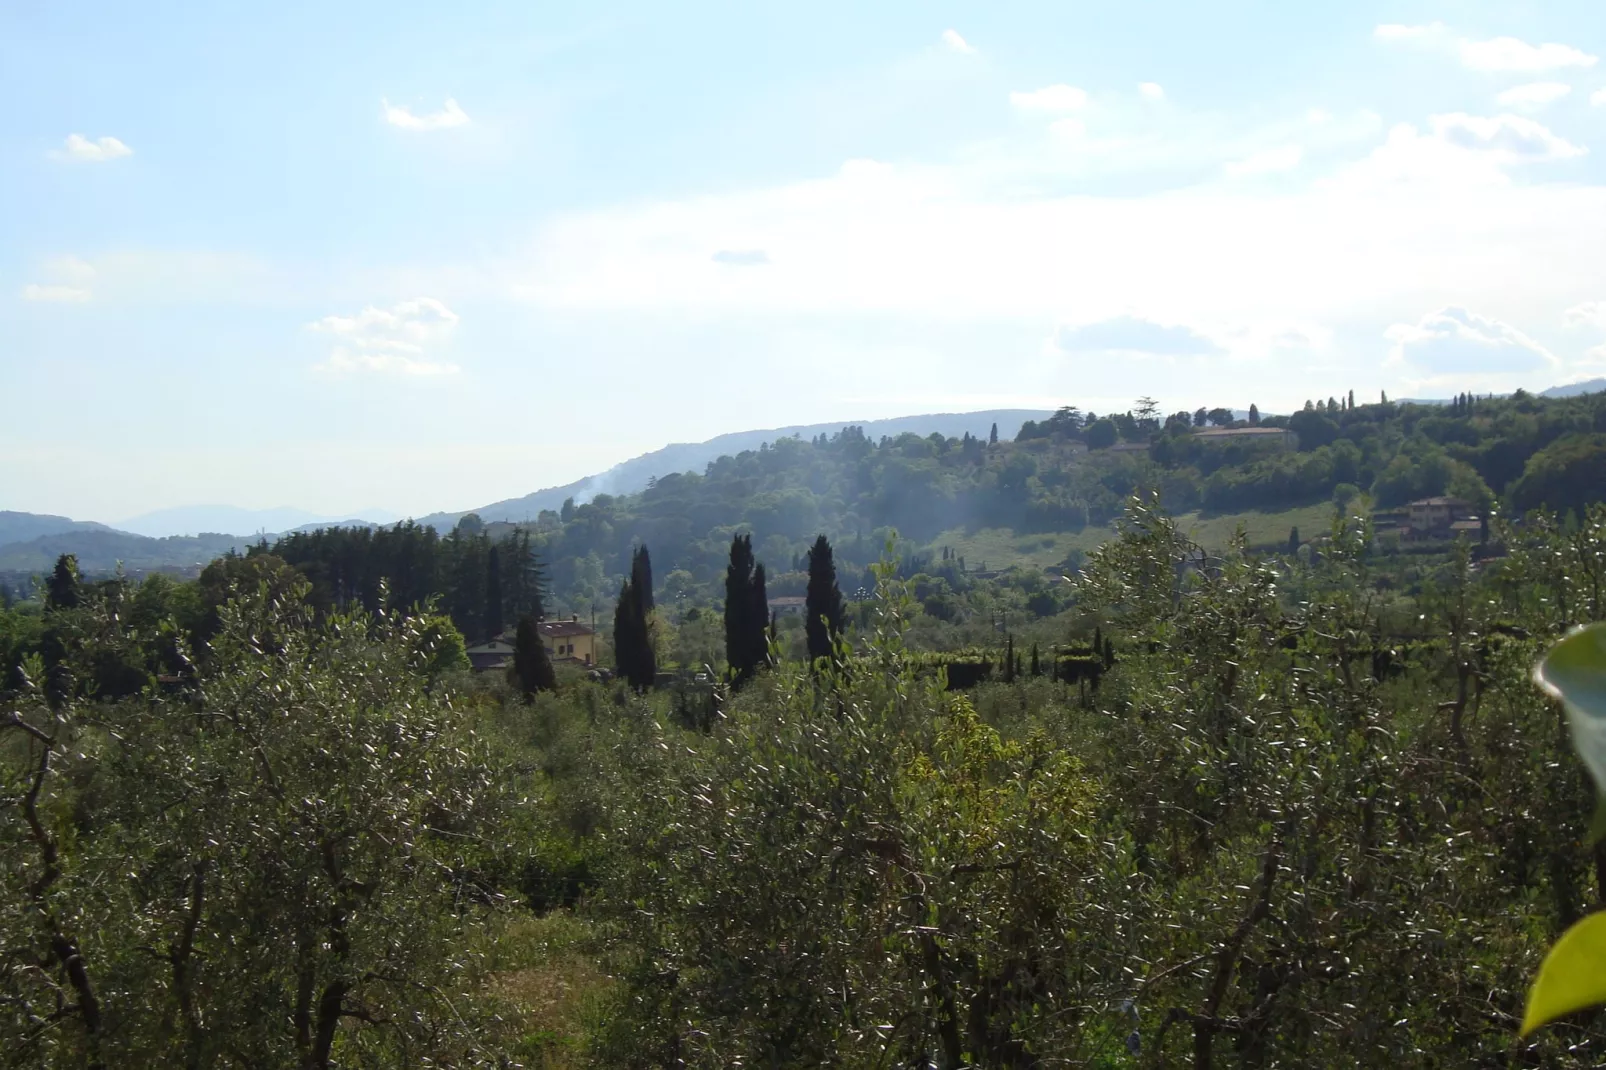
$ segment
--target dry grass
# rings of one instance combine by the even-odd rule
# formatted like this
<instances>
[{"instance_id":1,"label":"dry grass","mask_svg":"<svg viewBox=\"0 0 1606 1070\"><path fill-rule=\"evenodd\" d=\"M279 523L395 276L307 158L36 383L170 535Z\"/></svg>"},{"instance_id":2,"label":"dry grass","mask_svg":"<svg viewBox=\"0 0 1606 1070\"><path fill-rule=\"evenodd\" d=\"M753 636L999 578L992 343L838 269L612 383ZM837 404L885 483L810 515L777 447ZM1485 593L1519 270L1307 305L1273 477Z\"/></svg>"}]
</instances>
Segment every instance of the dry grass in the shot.
<instances>
[{"instance_id":1,"label":"dry grass","mask_svg":"<svg viewBox=\"0 0 1606 1070\"><path fill-rule=\"evenodd\" d=\"M489 992L500 1004L516 1038L513 1049L522 1064L535 1070L566 1070L586 1064L588 1036L605 1015L617 992L616 982L604 972L597 959L589 926L566 911L555 911L543 916L529 915L514 918L499 933L490 952Z\"/></svg>"}]
</instances>

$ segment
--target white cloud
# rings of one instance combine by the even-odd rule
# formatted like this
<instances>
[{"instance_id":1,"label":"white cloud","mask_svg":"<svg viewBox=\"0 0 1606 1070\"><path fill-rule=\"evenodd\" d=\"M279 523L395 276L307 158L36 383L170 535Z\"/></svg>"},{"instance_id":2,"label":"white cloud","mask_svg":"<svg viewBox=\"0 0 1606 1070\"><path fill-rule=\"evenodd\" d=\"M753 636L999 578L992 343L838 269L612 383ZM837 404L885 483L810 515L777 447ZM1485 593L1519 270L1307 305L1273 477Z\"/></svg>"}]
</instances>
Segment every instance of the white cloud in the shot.
<instances>
[{"instance_id":1,"label":"white cloud","mask_svg":"<svg viewBox=\"0 0 1606 1070\"><path fill-rule=\"evenodd\" d=\"M1079 325L1061 325L1056 331L1053 340L1055 348L1067 354L1116 353L1179 357L1209 356L1223 354L1223 348L1212 338L1186 325L1161 323L1129 314L1101 321Z\"/></svg>"},{"instance_id":2,"label":"white cloud","mask_svg":"<svg viewBox=\"0 0 1606 1070\"><path fill-rule=\"evenodd\" d=\"M1571 46L1555 43L1530 44L1515 37L1498 37L1481 41L1455 35L1441 22L1422 25L1381 24L1374 28L1374 37L1383 42L1419 45L1453 52L1465 67L1479 72L1540 73L1566 68L1593 66L1599 58Z\"/></svg>"},{"instance_id":3,"label":"white cloud","mask_svg":"<svg viewBox=\"0 0 1606 1070\"><path fill-rule=\"evenodd\" d=\"M1139 84L1138 89L1140 96L1146 99L1153 100L1159 100L1164 98L1165 94L1163 87L1157 83L1153 82L1144 82Z\"/></svg>"},{"instance_id":4,"label":"white cloud","mask_svg":"<svg viewBox=\"0 0 1606 1070\"><path fill-rule=\"evenodd\" d=\"M1497 102L1507 107L1539 108L1566 97L1571 91L1571 85L1557 82L1537 82L1515 86L1500 92L1496 98Z\"/></svg>"},{"instance_id":5,"label":"white cloud","mask_svg":"<svg viewBox=\"0 0 1606 1070\"><path fill-rule=\"evenodd\" d=\"M1224 168L1228 174L1234 176L1250 176L1291 170L1299 166L1303 157L1302 149L1295 144L1257 151L1244 159L1227 163Z\"/></svg>"},{"instance_id":6,"label":"white cloud","mask_svg":"<svg viewBox=\"0 0 1606 1070\"><path fill-rule=\"evenodd\" d=\"M315 373L332 377L344 377L364 372L412 377L431 377L457 374L462 369L454 363L418 359L395 353L374 353L350 350L346 347L336 346L327 360L314 366Z\"/></svg>"},{"instance_id":7,"label":"white cloud","mask_svg":"<svg viewBox=\"0 0 1606 1070\"><path fill-rule=\"evenodd\" d=\"M41 274L51 281L43 283L29 283L21 289L21 298L26 301L56 303L82 303L91 300L92 293L89 287L98 273L93 266L79 258L70 256L50 258L41 265Z\"/></svg>"},{"instance_id":8,"label":"white cloud","mask_svg":"<svg viewBox=\"0 0 1606 1070\"><path fill-rule=\"evenodd\" d=\"M1383 333L1392 344L1388 359L1389 364L1399 366L1423 384L1452 382L1458 378L1467 384L1506 381L1525 372L1556 372L1561 362L1541 344L1509 324L1454 306L1447 306L1426 315L1414 324L1396 323Z\"/></svg>"},{"instance_id":9,"label":"white cloud","mask_svg":"<svg viewBox=\"0 0 1606 1070\"><path fill-rule=\"evenodd\" d=\"M1513 72L1536 73L1571 67L1591 67L1597 62L1597 57L1570 46L1553 43L1545 43L1535 46L1513 37L1500 37L1485 41L1462 41L1459 45L1459 55L1464 65L1471 69L1486 72Z\"/></svg>"},{"instance_id":10,"label":"white cloud","mask_svg":"<svg viewBox=\"0 0 1606 1070\"><path fill-rule=\"evenodd\" d=\"M1595 91L1590 98L1590 103L1594 106L1606 106L1606 87Z\"/></svg>"},{"instance_id":11,"label":"white cloud","mask_svg":"<svg viewBox=\"0 0 1606 1070\"><path fill-rule=\"evenodd\" d=\"M1587 150L1560 137L1533 119L1510 115L1486 117L1453 113L1433 116L1430 121L1436 135L1447 143L1466 150L1490 152L1511 160L1547 160L1564 159L1583 155Z\"/></svg>"},{"instance_id":12,"label":"white cloud","mask_svg":"<svg viewBox=\"0 0 1606 1070\"><path fill-rule=\"evenodd\" d=\"M88 301L92 295L88 289L60 284L37 284L29 283L22 288L21 295L23 300L33 302L68 303L79 303Z\"/></svg>"},{"instance_id":13,"label":"white cloud","mask_svg":"<svg viewBox=\"0 0 1606 1070\"><path fill-rule=\"evenodd\" d=\"M351 316L329 315L309 325L311 329L336 336L340 340L326 361L315 366L317 372L339 376L368 372L414 376L452 375L460 370L457 364L429 357L427 352L446 343L460 318L440 300L424 297L398 303L388 309L370 306Z\"/></svg>"},{"instance_id":14,"label":"white cloud","mask_svg":"<svg viewBox=\"0 0 1606 1070\"><path fill-rule=\"evenodd\" d=\"M131 155L134 150L115 137L105 136L94 141L74 132L66 137L63 149L53 150L50 154L53 159L83 162L104 162Z\"/></svg>"},{"instance_id":15,"label":"white cloud","mask_svg":"<svg viewBox=\"0 0 1606 1070\"><path fill-rule=\"evenodd\" d=\"M974 54L977 50L971 45L955 30L951 28L943 31L941 38L944 44L953 51L964 54Z\"/></svg>"},{"instance_id":16,"label":"white cloud","mask_svg":"<svg viewBox=\"0 0 1606 1070\"><path fill-rule=\"evenodd\" d=\"M1568 309L1565 314L1566 322L1572 325L1585 325L1606 330L1606 300L1597 300L1583 303Z\"/></svg>"},{"instance_id":17,"label":"white cloud","mask_svg":"<svg viewBox=\"0 0 1606 1070\"><path fill-rule=\"evenodd\" d=\"M1065 84L1056 84L1025 92L1011 92L1009 96L1010 102L1014 107L1029 111L1064 112L1080 110L1087 105L1088 95L1085 90Z\"/></svg>"},{"instance_id":18,"label":"white cloud","mask_svg":"<svg viewBox=\"0 0 1606 1070\"><path fill-rule=\"evenodd\" d=\"M382 100L384 117L389 124L405 129L425 131L456 127L468 124L471 120L455 99L448 97L442 110L432 113L416 114L403 105L392 105L386 100Z\"/></svg>"}]
</instances>

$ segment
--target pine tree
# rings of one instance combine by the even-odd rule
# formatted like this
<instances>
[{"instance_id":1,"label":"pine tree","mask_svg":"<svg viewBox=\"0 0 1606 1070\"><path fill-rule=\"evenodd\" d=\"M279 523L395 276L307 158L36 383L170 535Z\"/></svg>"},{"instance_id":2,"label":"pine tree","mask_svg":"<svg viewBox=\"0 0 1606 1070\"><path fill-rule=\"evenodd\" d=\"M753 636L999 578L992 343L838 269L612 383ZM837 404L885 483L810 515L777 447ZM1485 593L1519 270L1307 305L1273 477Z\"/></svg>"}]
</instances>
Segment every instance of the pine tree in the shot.
<instances>
[{"instance_id":1,"label":"pine tree","mask_svg":"<svg viewBox=\"0 0 1606 1070\"><path fill-rule=\"evenodd\" d=\"M633 556L631 569L632 581L646 612L650 613L655 607L653 592L653 581L650 557L646 545L638 548Z\"/></svg>"},{"instance_id":2,"label":"pine tree","mask_svg":"<svg viewBox=\"0 0 1606 1070\"><path fill-rule=\"evenodd\" d=\"M989 446L996 446L999 440L997 423L995 421L991 427L989 438Z\"/></svg>"},{"instance_id":3,"label":"pine tree","mask_svg":"<svg viewBox=\"0 0 1606 1070\"><path fill-rule=\"evenodd\" d=\"M503 596L500 553L497 546L491 545L487 555L484 619L487 637L500 636L504 632Z\"/></svg>"},{"instance_id":4,"label":"pine tree","mask_svg":"<svg viewBox=\"0 0 1606 1070\"><path fill-rule=\"evenodd\" d=\"M533 616L525 613L518 621L514 646L513 676L526 701L537 692L557 690L555 672L539 633L537 623Z\"/></svg>"},{"instance_id":5,"label":"pine tree","mask_svg":"<svg viewBox=\"0 0 1606 1070\"><path fill-rule=\"evenodd\" d=\"M1248 411L1248 421L1251 426L1259 426L1261 420L1260 413L1257 406L1252 403Z\"/></svg>"},{"instance_id":6,"label":"pine tree","mask_svg":"<svg viewBox=\"0 0 1606 1070\"><path fill-rule=\"evenodd\" d=\"M68 609L78 607L82 602L78 564L75 555L68 553L59 556L51 576L47 582L45 604L47 609Z\"/></svg>"},{"instance_id":7,"label":"pine tree","mask_svg":"<svg viewBox=\"0 0 1606 1070\"><path fill-rule=\"evenodd\" d=\"M841 634L844 613L844 602L837 582L833 551L826 537L822 533L807 554L808 582L805 603L805 629L809 659L811 664L823 657L831 657L837 637ZM948 548L944 546L944 559L947 560Z\"/></svg>"}]
</instances>

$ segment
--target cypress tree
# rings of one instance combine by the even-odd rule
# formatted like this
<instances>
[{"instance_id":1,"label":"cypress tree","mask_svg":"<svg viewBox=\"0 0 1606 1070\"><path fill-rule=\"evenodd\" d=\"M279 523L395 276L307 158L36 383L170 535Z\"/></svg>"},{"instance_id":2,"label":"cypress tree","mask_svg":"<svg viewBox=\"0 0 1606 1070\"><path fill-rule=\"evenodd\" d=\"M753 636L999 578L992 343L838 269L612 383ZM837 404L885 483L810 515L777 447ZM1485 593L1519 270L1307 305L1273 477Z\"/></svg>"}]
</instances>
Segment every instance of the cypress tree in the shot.
<instances>
[{"instance_id":1,"label":"cypress tree","mask_svg":"<svg viewBox=\"0 0 1606 1070\"><path fill-rule=\"evenodd\" d=\"M1287 554L1292 555L1297 554L1300 544L1300 536L1297 526L1293 526L1290 530L1287 543Z\"/></svg>"},{"instance_id":2,"label":"cypress tree","mask_svg":"<svg viewBox=\"0 0 1606 1070\"><path fill-rule=\"evenodd\" d=\"M1102 658L1105 669L1111 668L1115 662L1115 654L1113 645L1113 641L1106 637L1103 644Z\"/></svg>"},{"instance_id":3,"label":"cypress tree","mask_svg":"<svg viewBox=\"0 0 1606 1070\"><path fill-rule=\"evenodd\" d=\"M657 667L645 605L645 600L632 577L622 583L614 619L614 641L617 672L638 691L648 690L655 683Z\"/></svg>"},{"instance_id":4,"label":"cypress tree","mask_svg":"<svg viewBox=\"0 0 1606 1070\"><path fill-rule=\"evenodd\" d=\"M1031 648L1030 655L1030 672L1033 677L1041 676L1041 672L1039 650L1038 644L1034 642Z\"/></svg>"},{"instance_id":5,"label":"cypress tree","mask_svg":"<svg viewBox=\"0 0 1606 1070\"><path fill-rule=\"evenodd\" d=\"M493 637L503 634L504 628L503 605L504 607L499 548L492 544L487 555L487 562L484 618L487 637Z\"/></svg>"},{"instance_id":6,"label":"cypress tree","mask_svg":"<svg viewBox=\"0 0 1606 1070\"><path fill-rule=\"evenodd\" d=\"M820 658L831 656L835 642L841 631L844 614L844 602L837 583L833 551L826 537L822 533L807 554L808 581L805 607L806 615L805 626L808 654L811 664ZM944 546L945 560L948 551Z\"/></svg>"},{"instance_id":7,"label":"cypress tree","mask_svg":"<svg viewBox=\"0 0 1606 1070\"><path fill-rule=\"evenodd\" d=\"M641 602L645 612L650 613L654 608L652 567L647 547L643 545L636 550L632 560L631 575L636 595Z\"/></svg>"},{"instance_id":8,"label":"cypress tree","mask_svg":"<svg viewBox=\"0 0 1606 1070\"><path fill-rule=\"evenodd\" d=\"M555 672L543 642L540 638L536 622L532 615L525 614L518 621L514 646L513 675L526 701L541 690L557 690Z\"/></svg>"},{"instance_id":9,"label":"cypress tree","mask_svg":"<svg viewBox=\"0 0 1606 1070\"><path fill-rule=\"evenodd\" d=\"M996 446L999 440L997 423L993 422L990 429L989 442L989 446Z\"/></svg>"},{"instance_id":10,"label":"cypress tree","mask_svg":"<svg viewBox=\"0 0 1606 1070\"><path fill-rule=\"evenodd\" d=\"M64 609L77 608L82 602L79 567L75 555L68 553L59 556L51 576L47 582L45 606L49 609Z\"/></svg>"},{"instance_id":11,"label":"cypress tree","mask_svg":"<svg viewBox=\"0 0 1606 1070\"><path fill-rule=\"evenodd\" d=\"M1257 405L1252 403L1248 411L1248 421L1251 426L1259 426L1261 418Z\"/></svg>"},{"instance_id":12,"label":"cypress tree","mask_svg":"<svg viewBox=\"0 0 1606 1070\"><path fill-rule=\"evenodd\" d=\"M733 675L743 680L751 673L747 660L748 641L753 561L750 535L734 535L730 549L725 586L725 600L724 619L727 663Z\"/></svg>"},{"instance_id":13,"label":"cypress tree","mask_svg":"<svg viewBox=\"0 0 1606 1070\"><path fill-rule=\"evenodd\" d=\"M1012 633L1006 637L1006 651L1004 657L1004 675L1003 679L1005 683L1014 683L1016 676L1016 659L1014 650Z\"/></svg>"},{"instance_id":14,"label":"cypress tree","mask_svg":"<svg viewBox=\"0 0 1606 1070\"><path fill-rule=\"evenodd\" d=\"M1353 389L1348 391L1347 404L1348 409L1353 410L1355 407L1355 398Z\"/></svg>"},{"instance_id":15,"label":"cypress tree","mask_svg":"<svg viewBox=\"0 0 1606 1070\"><path fill-rule=\"evenodd\" d=\"M766 625L770 617L767 599L764 567L753 559L750 534L733 536L726 578L726 600L724 617L727 661L731 674L738 685L745 683L765 660L767 653Z\"/></svg>"},{"instance_id":16,"label":"cypress tree","mask_svg":"<svg viewBox=\"0 0 1606 1070\"><path fill-rule=\"evenodd\" d=\"M749 646L749 663L754 670L764 665L767 659L769 635L765 626L771 622L767 596L765 568L761 562L755 564L751 589L750 629L748 640Z\"/></svg>"},{"instance_id":17,"label":"cypress tree","mask_svg":"<svg viewBox=\"0 0 1606 1070\"><path fill-rule=\"evenodd\" d=\"M9 585L0 581L0 609L10 610L14 604L14 595Z\"/></svg>"}]
</instances>

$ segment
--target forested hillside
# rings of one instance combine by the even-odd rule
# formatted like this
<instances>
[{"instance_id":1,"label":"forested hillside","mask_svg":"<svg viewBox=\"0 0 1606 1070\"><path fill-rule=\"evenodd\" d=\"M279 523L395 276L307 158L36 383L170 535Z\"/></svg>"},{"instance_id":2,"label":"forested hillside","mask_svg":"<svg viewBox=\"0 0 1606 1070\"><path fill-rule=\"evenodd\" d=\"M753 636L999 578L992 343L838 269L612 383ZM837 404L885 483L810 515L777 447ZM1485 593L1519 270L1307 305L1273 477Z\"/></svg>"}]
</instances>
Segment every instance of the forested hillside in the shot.
<instances>
[{"instance_id":1,"label":"forested hillside","mask_svg":"<svg viewBox=\"0 0 1606 1070\"><path fill-rule=\"evenodd\" d=\"M641 494L598 497L543 512L529 530L529 550L541 560L553 610L586 614L610 602L636 545L647 544L670 599L711 597L720 580L730 536L747 531L777 593L796 594L802 555L818 532L832 537L841 567L861 585L889 530L899 532L902 556L963 572L1006 566L1010 560L944 560L952 544L981 529L1041 534L1082 533L1072 557L1108 538L1127 497L1138 488L1156 489L1167 510L1198 515L1225 534L1240 520L1262 531L1257 511L1281 512L1324 503L1384 509L1432 495L1454 494L1482 513L1518 513L1545 505L1564 515L1606 498L1606 393L1564 398L1457 399L1445 406L1366 404L1331 397L1284 418L1251 418L1254 428L1292 431L1293 444L1273 435L1211 437L1198 432L1252 426L1219 409L1161 416L1141 404L1132 412L1102 416L1066 409L1042 422L1026 422L1014 442L912 435L873 440L854 427L719 458L700 471L663 475ZM382 574L408 599L438 593L452 607L482 606L485 549L515 529L472 519L468 529L445 538L414 524L383 531L293 535L274 544L272 552L329 580L327 597L339 599L339 590L374 590ZM1286 526L1258 537L1263 546L1284 545L1290 532ZM473 636L480 630L465 608L452 609L460 627Z\"/></svg>"}]
</instances>

